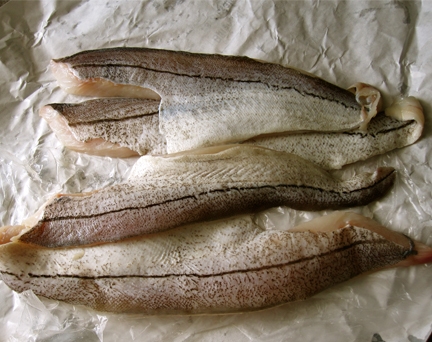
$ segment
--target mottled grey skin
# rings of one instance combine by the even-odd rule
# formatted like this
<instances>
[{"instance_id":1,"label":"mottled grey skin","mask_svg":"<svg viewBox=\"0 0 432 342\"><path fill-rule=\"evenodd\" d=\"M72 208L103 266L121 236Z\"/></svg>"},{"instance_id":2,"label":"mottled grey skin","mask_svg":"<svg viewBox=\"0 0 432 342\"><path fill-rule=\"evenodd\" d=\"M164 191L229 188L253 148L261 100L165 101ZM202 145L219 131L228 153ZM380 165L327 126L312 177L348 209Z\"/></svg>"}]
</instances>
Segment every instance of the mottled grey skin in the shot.
<instances>
[{"instance_id":1,"label":"mottled grey skin","mask_svg":"<svg viewBox=\"0 0 432 342\"><path fill-rule=\"evenodd\" d=\"M357 130L337 132L307 132L274 136L266 136L256 137L244 142L248 144L252 144L276 150L296 154L326 169L340 169L345 165L368 159L374 156L386 153L398 148L401 148L411 144L418 140L421 135L423 125L415 120L400 121L380 113L370 121L366 131L361 130Z\"/></svg>"},{"instance_id":2,"label":"mottled grey skin","mask_svg":"<svg viewBox=\"0 0 432 342\"><path fill-rule=\"evenodd\" d=\"M261 83L274 88L294 88L299 92L306 95L321 97L330 101L339 102L347 108L361 109L352 93L327 82L317 77L303 73L299 70L285 67L275 64L261 62L245 57L191 53L180 51L174 51L144 48L112 48L98 50L84 51L71 56L53 60L57 63L66 63L79 72L83 79L101 77L110 80L121 80L120 84L134 84L140 86L154 82L162 87L156 91L163 96L172 93L180 93L185 90L180 89L164 84L163 74L189 78L193 79L226 80L234 82L255 83ZM141 82L125 78L133 68L145 70L149 74L159 72L161 80L145 79ZM93 71L91 67L100 68L101 72Z\"/></svg>"},{"instance_id":3,"label":"mottled grey skin","mask_svg":"<svg viewBox=\"0 0 432 342\"><path fill-rule=\"evenodd\" d=\"M152 233L169 229L188 223L217 218L283 205L296 209L307 210L336 209L364 205L382 196L393 183L395 175L393 168L380 168L373 174L365 173L343 181L302 158L289 154L247 145L234 145L216 153L189 154L167 157L144 156L136 163L128 181L122 184L112 186L89 193L70 195L59 195L46 206L38 223L20 237L20 241L52 247L81 245L121 240L128 237Z\"/></svg>"},{"instance_id":4,"label":"mottled grey skin","mask_svg":"<svg viewBox=\"0 0 432 342\"><path fill-rule=\"evenodd\" d=\"M306 298L333 285L347 280L362 273L394 265L416 252L410 240L395 232L388 232L386 238L362 226L361 222L355 226L348 224L342 227L322 227L323 232L262 230L250 217L239 217L225 220L195 224L163 233L96 246L50 249L18 242L0 245L0 271L4 282L17 292L31 290L38 295L75 304L85 305L101 311L128 312L147 314L173 314L222 313L255 310Z\"/></svg>"},{"instance_id":5,"label":"mottled grey skin","mask_svg":"<svg viewBox=\"0 0 432 342\"><path fill-rule=\"evenodd\" d=\"M159 133L159 101L147 99L109 98L103 99L91 100L76 104L50 104L51 107L66 119L70 130L73 135L78 141L87 142L93 139L101 139L123 147L126 147L138 154L166 154L166 149L164 137Z\"/></svg>"},{"instance_id":6,"label":"mottled grey skin","mask_svg":"<svg viewBox=\"0 0 432 342\"><path fill-rule=\"evenodd\" d=\"M103 50L85 51L69 57L54 60L53 70L61 85L70 78L76 77L83 83L90 81L97 84L97 80L111 81L115 84L130 85L151 89L161 96L160 117L160 131L166 140L168 153L183 151L201 147L246 140L261 134L291 131L335 131L356 129L371 117L365 117L353 94L347 91L318 78L293 69L274 64L260 62L244 57L196 54L180 52L140 48L117 48ZM89 95L104 96L104 92L95 91ZM64 86L68 90L75 93L75 89ZM56 72L63 69L69 72Z\"/></svg>"},{"instance_id":7,"label":"mottled grey skin","mask_svg":"<svg viewBox=\"0 0 432 342\"><path fill-rule=\"evenodd\" d=\"M420 137L422 124L414 120L401 121L380 113L376 117L372 118L366 131L360 130L333 132L308 132L264 135L247 140L243 143L257 145L280 151L292 153L317 164L325 169L338 169L343 166L403 147L413 143ZM106 98L102 100L91 100L76 104L55 104L49 105L67 120L70 130L78 141L84 142L100 138L112 143L127 147L138 154L166 154L166 144L163 136L159 131L159 118L158 114L159 100ZM90 147L86 152L91 154L94 147ZM62 133L56 132L57 136Z\"/></svg>"}]
</instances>

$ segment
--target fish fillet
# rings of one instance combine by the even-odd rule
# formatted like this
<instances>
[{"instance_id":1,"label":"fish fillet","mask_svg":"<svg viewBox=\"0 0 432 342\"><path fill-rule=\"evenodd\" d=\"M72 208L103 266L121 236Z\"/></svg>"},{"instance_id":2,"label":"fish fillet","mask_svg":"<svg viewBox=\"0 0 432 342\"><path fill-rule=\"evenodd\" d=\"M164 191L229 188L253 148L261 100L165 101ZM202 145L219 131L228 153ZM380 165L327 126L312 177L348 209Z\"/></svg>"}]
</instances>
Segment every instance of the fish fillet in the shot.
<instances>
[{"instance_id":1,"label":"fish fillet","mask_svg":"<svg viewBox=\"0 0 432 342\"><path fill-rule=\"evenodd\" d=\"M166 154L166 148L163 136L159 133L158 100L111 98L100 100L91 100L76 104L53 104L44 106L40 113L66 147L80 152L117 157L126 157L147 154ZM277 150L296 154L326 169L338 169L345 165L412 144L421 136L424 124L422 107L415 98L411 97L397 101L385 111L391 115L379 114L371 120L366 131L358 129L350 131L332 132L307 132L263 135L245 141L244 143L257 145Z\"/></svg>"},{"instance_id":2,"label":"fish fillet","mask_svg":"<svg viewBox=\"0 0 432 342\"><path fill-rule=\"evenodd\" d=\"M142 48L116 48L88 51L51 61L51 69L61 87L71 93L80 95L161 98L159 113L160 132L166 140L167 153L171 153L203 147L242 141L261 135L294 131L340 131L360 128L364 130L372 117L377 114L376 94L369 96L358 96L316 77L301 71L243 57L198 54Z\"/></svg>"},{"instance_id":3,"label":"fish fillet","mask_svg":"<svg viewBox=\"0 0 432 342\"><path fill-rule=\"evenodd\" d=\"M340 169L345 165L364 160L374 156L386 153L395 149L404 147L412 144L420 138L424 127L424 118L422 108L418 100L412 97L396 100L393 105L387 108L385 113L380 113L370 121L366 131L358 129L350 131L321 133L313 132L307 132L299 134L289 134L277 136L261 136L245 141L245 143L257 145L275 150L289 152L315 163L325 169Z\"/></svg>"},{"instance_id":4,"label":"fish fillet","mask_svg":"<svg viewBox=\"0 0 432 342\"><path fill-rule=\"evenodd\" d=\"M375 222L359 215L348 213L336 213L312 221L291 231L264 230L255 224L250 215L191 225L162 233L94 246L50 249L18 242L10 242L0 246L0 270L3 281L16 292L31 290L38 295L74 304L85 305L101 311L124 312L151 314L185 314L238 312L261 309L293 301L305 299L333 285L344 281L363 273L394 266L407 266L432 262L432 249L401 234L389 230Z\"/></svg>"},{"instance_id":5,"label":"fish fillet","mask_svg":"<svg viewBox=\"0 0 432 342\"><path fill-rule=\"evenodd\" d=\"M394 182L395 173L393 168L379 168L373 173L363 173L346 180L340 179L311 163L295 155L247 145L235 145L210 148L188 153L164 156L143 156L135 164L126 182L91 192L76 194L59 194L45 204L36 215L23 225L23 234L19 237L20 241L52 247L82 245L115 241L134 236L170 229L188 223L217 218L276 206L285 205L295 209L308 210L334 209L364 205L382 196Z\"/></svg>"}]
</instances>

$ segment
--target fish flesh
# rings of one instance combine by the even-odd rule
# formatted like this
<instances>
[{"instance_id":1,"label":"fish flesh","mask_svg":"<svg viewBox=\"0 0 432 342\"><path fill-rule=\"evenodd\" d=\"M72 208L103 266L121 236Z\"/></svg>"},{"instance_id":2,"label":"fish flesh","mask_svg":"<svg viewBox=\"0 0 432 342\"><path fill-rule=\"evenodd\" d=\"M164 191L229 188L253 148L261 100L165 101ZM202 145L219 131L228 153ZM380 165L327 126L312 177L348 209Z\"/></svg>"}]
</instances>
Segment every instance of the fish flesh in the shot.
<instances>
[{"instance_id":1,"label":"fish flesh","mask_svg":"<svg viewBox=\"0 0 432 342\"><path fill-rule=\"evenodd\" d=\"M382 167L372 173L366 172L344 180L295 155L245 144L239 145L213 147L186 153L162 156L142 156L134 166L126 182L86 193L56 195L43 206L34 217L23 224L19 241L51 247L85 245L121 240L128 237L152 233L174 228L184 224L234 215L282 205L296 209L311 210L336 209L364 205L384 195L394 182L395 175L394 168Z\"/></svg>"},{"instance_id":2,"label":"fish flesh","mask_svg":"<svg viewBox=\"0 0 432 342\"><path fill-rule=\"evenodd\" d=\"M160 99L159 114L160 133L165 139L167 152L172 153L210 146L240 142L261 135L297 131L337 132L358 129L365 130L369 122L378 112L380 97L373 91L369 94L366 86L355 87L353 92L340 88L317 77L295 69L242 57L211 55L142 48L114 48L88 51L51 61L51 69L61 87L72 94L91 96L145 98Z\"/></svg>"},{"instance_id":3,"label":"fish flesh","mask_svg":"<svg viewBox=\"0 0 432 342\"><path fill-rule=\"evenodd\" d=\"M41 108L40 114L49 124L52 129L65 146L73 150L91 154L115 157L127 157L147 154L167 154L164 137L160 134L158 112L159 100L119 98L105 98L74 104L50 104ZM421 105L415 98L409 97L398 100L386 110L387 116L383 111L371 120L366 131L358 129L350 131L330 132L309 132L261 135L247 140L243 143L257 145L280 151L296 154L326 169L338 169L345 165L412 144L420 138L425 123Z\"/></svg>"},{"instance_id":4,"label":"fish flesh","mask_svg":"<svg viewBox=\"0 0 432 342\"><path fill-rule=\"evenodd\" d=\"M149 314L210 314L248 311L262 309L289 302L305 299L331 286L345 281L360 274L385 268L428 263L432 261L432 248L399 233L390 230L371 220L357 214L337 212L301 225L291 230L266 230L257 225L251 216L232 217L227 219L190 225L161 233L93 246L51 249L15 241L0 245L0 271L3 281L12 289L18 292L31 290L37 295L78 305L84 305L100 311L123 312Z\"/></svg>"}]
</instances>

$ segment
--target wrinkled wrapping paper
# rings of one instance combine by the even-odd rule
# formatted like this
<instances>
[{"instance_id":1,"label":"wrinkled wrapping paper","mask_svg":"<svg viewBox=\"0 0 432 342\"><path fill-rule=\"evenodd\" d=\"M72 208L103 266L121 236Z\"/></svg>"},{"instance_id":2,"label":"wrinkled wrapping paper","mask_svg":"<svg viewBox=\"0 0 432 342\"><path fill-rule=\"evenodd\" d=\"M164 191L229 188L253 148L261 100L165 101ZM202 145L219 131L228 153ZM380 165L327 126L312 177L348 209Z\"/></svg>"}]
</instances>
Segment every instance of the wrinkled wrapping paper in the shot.
<instances>
[{"instance_id":1,"label":"wrinkled wrapping paper","mask_svg":"<svg viewBox=\"0 0 432 342\"><path fill-rule=\"evenodd\" d=\"M0 1L0 225L18 224L32 213L54 193L88 191L125 180L136 159L119 159L89 156L65 150L38 114L38 109L45 104L55 102L81 102L84 98L65 94L60 90L48 69L49 60L89 49L123 46L133 46L246 56L306 70L342 87L347 87L358 81L372 84L382 91L386 106L399 94L417 96L425 110L426 126L422 139L414 145L346 168L338 173L349 174L381 165L393 166L398 170L397 181L391 192L379 201L355 210L373 218L391 228L432 245L431 157L432 81L432 2L428 1L246 1L225 0L89 1ZM107 314L38 297L31 292L14 293L0 280L0 340L8 341L178 341L425 341L432 330L432 269L430 265L401 269L393 269L354 279L327 290L303 302L291 303L263 311L231 315L205 316L147 316ZM286 208L275 208L257 215L257 220L270 229L282 229L323 214L294 211Z\"/></svg>"}]
</instances>

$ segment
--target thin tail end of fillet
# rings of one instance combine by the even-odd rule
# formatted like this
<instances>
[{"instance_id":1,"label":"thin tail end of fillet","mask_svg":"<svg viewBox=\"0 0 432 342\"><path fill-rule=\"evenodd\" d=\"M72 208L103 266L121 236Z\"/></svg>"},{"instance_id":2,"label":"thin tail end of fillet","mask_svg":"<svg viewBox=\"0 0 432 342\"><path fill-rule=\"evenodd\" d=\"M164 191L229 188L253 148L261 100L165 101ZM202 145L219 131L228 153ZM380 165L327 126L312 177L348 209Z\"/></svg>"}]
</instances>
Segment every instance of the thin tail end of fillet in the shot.
<instances>
[{"instance_id":1,"label":"thin tail end of fillet","mask_svg":"<svg viewBox=\"0 0 432 342\"><path fill-rule=\"evenodd\" d=\"M348 193L349 200L347 200L346 205L340 207L349 207L366 205L386 195L395 182L396 174L396 170L391 167L379 167L375 172L367 174L366 178L364 174L360 174L345 181L345 184L351 189Z\"/></svg>"},{"instance_id":2,"label":"thin tail end of fillet","mask_svg":"<svg viewBox=\"0 0 432 342\"><path fill-rule=\"evenodd\" d=\"M407 257L403 260L397 264L397 266L406 267L415 265L419 265L432 263L432 248L420 242L411 240L412 244L412 251L408 253Z\"/></svg>"},{"instance_id":3,"label":"thin tail end of fillet","mask_svg":"<svg viewBox=\"0 0 432 342\"><path fill-rule=\"evenodd\" d=\"M300 224L289 230L295 232L310 231L315 233L333 231L348 226L360 227L376 233L380 235L385 239L404 246L406 249L405 258L397 264L388 267L400 266L403 267L432 263L432 248L421 242L412 239L406 235L392 230L382 225L373 219L354 212L346 211L334 211L334 212Z\"/></svg>"},{"instance_id":4,"label":"thin tail end of fillet","mask_svg":"<svg viewBox=\"0 0 432 342\"><path fill-rule=\"evenodd\" d=\"M387 192L393 185L395 181L396 177L396 171L397 170L392 167L379 167L375 173L374 173L376 178L378 182L382 182L386 184L388 185L384 185L383 194Z\"/></svg>"},{"instance_id":5,"label":"thin tail end of fillet","mask_svg":"<svg viewBox=\"0 0 432 342\"><path fill-rule=\"evenodd\" d=\"M108 80L100 78L88 79L84 80L80 78L78 72L69 65L58 60L52 60L50 63L50 68L60 87L66 92L74 95L104 97L116 97L139 98L160 100L161 98L159 94L150 89L139 86L122 84L117 84Z\"/></svg>"},{"instance_id":6,"label":"thin tail end of fillet","mask_svg":"<svg viewBox=\"0 0 432 342\"><path fill-rule=\"evenodd\" d=\"M422 131L424 124L424 115L423 108L419 101L414 97L411 96L407 97L402 97L396 98L390 106L385 109L385 114L398 120L403 121L415 120L420 126Z\"/></svg>"}]
</instances>

